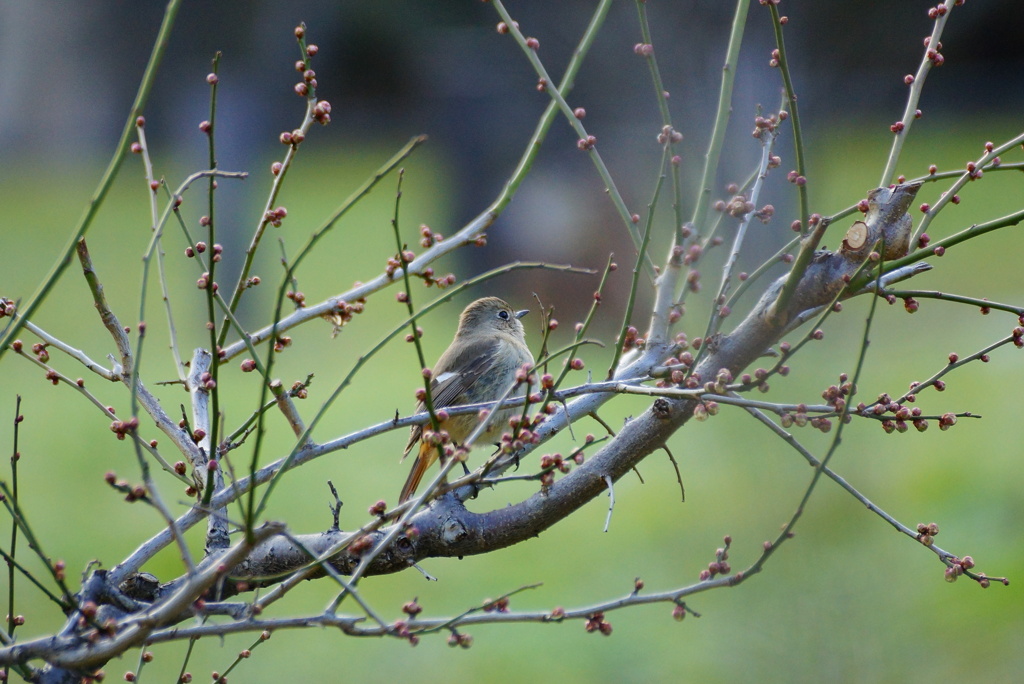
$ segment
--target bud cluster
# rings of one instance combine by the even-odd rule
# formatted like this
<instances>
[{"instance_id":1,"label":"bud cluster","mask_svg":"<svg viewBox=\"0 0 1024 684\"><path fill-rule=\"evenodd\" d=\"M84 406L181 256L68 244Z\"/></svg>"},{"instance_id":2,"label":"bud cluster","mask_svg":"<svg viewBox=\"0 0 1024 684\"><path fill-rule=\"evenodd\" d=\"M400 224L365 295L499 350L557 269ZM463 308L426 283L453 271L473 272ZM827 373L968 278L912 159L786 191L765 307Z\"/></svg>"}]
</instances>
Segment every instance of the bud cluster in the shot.
<instances>
[{"instance_id":1,"label":"bud cluster","mask_svg":"<svg viewBox=\"0 0 1024 684\"><path fill-rule=\"evenodd\" d=\"M917 526L917 539L926 546L931 546L933 543L933 539L939 532L938 524L933 522L928 524L919 523Z\"/></svg>"},{"instance_id":2,"label":"bud cluster","mask_svg":"<svg viewBox=\"0 0 1024 684\"><path fill-rule=\"evenodd\" d=\"M929 426L929 421L922 416L922 410L918 407L909 408L901 403L892 400L888 394L882 394L872 406L867 406L862 403L857 405L857 412L867 415L882 416L888 413L892 416L881 419L881 426L886 433L898 432L903 433L909 430L908 422L914 426L919 432L924 432ZM951 413L946 413L939 419L939 428L944 431L956 423L956 416ZM939 391L944 391L945 383L939 379L931 384ZM916 402L916 394L911 393L906 396L906 402ZM919 388L919 383L913 381L910 385L911 391Z\"/></svg>"},{"instance_id":3,"label":"bud cluster","mask_svg":"<svg viewBox=\"0 0 1024 684\"><path fill-rule=\"evenodd\" d=\"M138 426L139 422L137 417L133 417L126 421L116 420L111 423L110 430L115 433L118 440L124 440L127 434L134 431Z\"/></svg>"},{"instance_id":4,"label":"bud cluster","mask_svg":"<svg viewBox=\"0 0 1024 684\"><path fill-rule=\"evenodd\" d=\"M443 240L443 236L439 233L433 232L429 226L425 224L421 224L420 229L421 238L420 243L423 248L428 248L437 243L439 243Z\"/></svg>"},{"instance_id":5,"label":"bud cluster","mask_svg":"<svg viewBox=\"0 0 1024 684\"><path fill-rule=\"evenodd\" d=\"M643 349L646 343L644 338L640 337L637 329L632 326L628 326L625 332L622 349L624 351L628 351L634 349L634 348Z\"/></svg>"},{"instance_id":6,"label":"bud cluster","mask_svg":"<svg viewBox=\"0 0 1024 684\"><path fill-rule=\"evenodd\" d=\"M132 485L125 480L117 480L116 474L109 470L104 477L105 482L116 490L125 494L125 500L130 503L145 499L147 495L144 485Z\"/></svg>"},{"instance_id":7,"label":"bud cluster","mask_svg":"<svg viewBox=\"0 0 1024 684\"><path fill-rule=\"evenodd\" d=\"M608 637L612 632L612 627L610 623L604 619L604 612L597 612L588 616L585 625L585 629L587 633L599 632Z\"/></svg>"},{"instance_id":8,"label":"bud cluster","mask_svg":"<svg viewBox=\"0 0 1024 684\"><path fill-rule=\"evenodd\" d=\"M753 138L760 138L766 133L772 133L780 123L788 118L788 113L784 110L777 115L772 114L767 117L755 116L755 126L752 132ZM777 60L778 50L773 50L773 55L772 62Z\"/></svg>"},{"instance_id":9,"label":"bud cluster","mask_svg":"<svg viewBox=\"0 0 1024 684\"><path fill-rule=\"evenodd\" d=\"M709 563L707 568L701 571L699 577L701 581L706 581L711 579L718 574L729 574L732 568L728 562L728 550L731 543L731 537L727 535L724 538L724 546L716 549L715 556L715 561Z\"/></svg>"},{"instance_id":10,"label":"bud cluster","mask_svg":"<svg viewBox=\"0 0 1024 684\"><path fill-rule=\"evenodd\" d=\"M683 139L683 135L668 125L664 125L656 138L660 145L664 145L670 143L680 143Z\"/></svg>"},{"instance_id":11,"label":"bud cluster","mask_svg":"<svg viewBox=\"0 0 1024 684\"><path fill-rule=\"evenodd\" d=\"M268 210L264 218L266 222L271 224L275 227L280 227L283 220L288 214L286 207L279 207L275 209Z\"/></svg>"},{"instance_id":12,"label":"bud cluster","mask_svg":"<svg viewBox=\"0 0 1024 684\"><path fill-rule=\"evenodd\" d=\"M355 315L363 312L365 308L365 298L360 298L351 303L344 300L338 300L330 313L324 316L339 328L350 322Z\"/></svg>"}]
</instances>

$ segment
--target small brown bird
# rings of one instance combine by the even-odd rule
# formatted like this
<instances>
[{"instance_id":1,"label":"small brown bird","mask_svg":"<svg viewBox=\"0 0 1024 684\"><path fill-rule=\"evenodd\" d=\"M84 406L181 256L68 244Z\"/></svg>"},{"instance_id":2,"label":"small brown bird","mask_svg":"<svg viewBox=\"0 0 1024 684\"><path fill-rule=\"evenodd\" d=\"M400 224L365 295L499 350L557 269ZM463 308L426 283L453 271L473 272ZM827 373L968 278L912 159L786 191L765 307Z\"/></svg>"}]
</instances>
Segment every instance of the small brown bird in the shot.
<instances>
[{"instance_id":1,"label":"small brown bird","mask_svg":"<svg viewBox=\"0 0 1024 684\"><path fill-rule=\"evenodd\" d=\"M496 297L486 297L472 303L461 313L458 329L451 344L434 366L431 387L433 409L498 400L515 382L516 373L524 364L532 363L533 358L525 341L525 330L520 320L529 310L514 311L508 303ZM412 497L425 472L438 458L438 447L421 441L419 451L398 502L403 503ZM439 425L447 432L452 442L458 444L468 437L479 421L476 413L449 417ZM516 409L505 409L491 419L485 435L500 434L505 428L505 423ZM404 455L408 455L422 435L423 426L414 426ZM426 410L422 401L415 412Z\"/></svg>"}]
</instances>

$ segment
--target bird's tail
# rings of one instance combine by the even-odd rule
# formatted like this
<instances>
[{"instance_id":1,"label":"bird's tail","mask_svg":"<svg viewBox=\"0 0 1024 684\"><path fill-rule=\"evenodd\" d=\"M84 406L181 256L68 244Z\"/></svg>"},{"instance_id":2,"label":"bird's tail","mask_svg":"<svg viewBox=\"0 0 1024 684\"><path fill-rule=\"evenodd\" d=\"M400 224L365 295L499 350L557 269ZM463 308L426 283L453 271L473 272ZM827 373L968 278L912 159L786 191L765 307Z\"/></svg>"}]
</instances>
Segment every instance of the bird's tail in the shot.
<instances>
[{"instance_id":1,"label":"bird's tail","mask_svg":"<svg viewBox=\"0 0 1024 684\"><path fill-rule=\"evenodd\" d=\"M438 459L438 450L436 446L429 445L421 442L419 451L416 456L412 468L400 495L399 504L405 503L413 496L427 470Z\"/></svg>"}]
</instances>

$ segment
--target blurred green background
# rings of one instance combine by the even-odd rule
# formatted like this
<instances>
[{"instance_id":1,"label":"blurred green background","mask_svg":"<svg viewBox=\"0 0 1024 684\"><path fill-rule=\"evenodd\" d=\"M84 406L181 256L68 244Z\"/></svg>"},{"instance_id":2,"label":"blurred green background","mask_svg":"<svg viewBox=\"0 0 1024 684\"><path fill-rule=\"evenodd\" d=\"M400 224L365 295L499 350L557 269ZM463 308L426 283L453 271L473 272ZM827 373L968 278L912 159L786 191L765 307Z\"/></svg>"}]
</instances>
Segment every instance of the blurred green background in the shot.
<instances>
[{"instance_id":1,"label":"blurred green background","mask_svg":"<svg viewBox=\"0 0 1024 684\"><path fill-rule=\"evenodd\" d=\"M609 613L613 636L585 634L582 623L477 627L469 651L447 648L443 634L426 638L414 649L396 640L350 638L328 629L280 632L230 675L232 681L334 680L527 681L541 678L574 681L921 681L938 678L1012 682L1023 668L1024 606L1018 586L1024 558L1017 392L1024 378L1018 351L1003 347L991 359L950 375L946 393L925 392L916 403L927 413L969 410L985 418L961 421L951 431L885 435L874 422L853 422L831 465L873 501L908 525L937 521L940 547L976 558L979 570L1014 580L983 591L967 579L947 585L935 556L894 531L827 480L821 483L790 541L759 575L735 589L700 594L687 604L703 616L675 623L666 604ZM364 580L360 589L382 615L398 620L402 603L417 596L427 616L455 614L526 584L544 584L512 598L513 610L584 606L629 593L637 576L654 592L694 582L726 534L733 536L732 568L746 567L792 514L812 474L800 457L738 411L725 410L707 423L687 425L670 442L686 483L686 503L680 503L673 468L659 453L618 484L610 530L602 532L608 502L602 497L539 538L486 556L424 561L436 584L414 571ZM71 579L94 558L110 568L162 526L153 510L126 502L102 482L105 471L138 481L133 449L115 439L102 415L66 387L53 387L27 362L9 353L0 362L0 445L9 450L15 394L23 395L19 474L23 509L50 556L66 561ZM436 266L460 275L568 243L554 260L599 267L613 248L626 266L631 256L589 163L579 158L561 120L512 212L497 223L489 245ZM252 328L270 321L282 239L292 255L334 207L411 135L432 128L372 128L357 110L347 119L345 91L332 96L335 123L310 135L278 201L290 210L284 226L269 233L256 271L268 286L249 291L241 320ZM4 218L0 296L27 298L51 266L94 187L107 157L89 152L23 154L8 144L0 189ZM1013 316L925 300L915 315L882 304L877 312L860 398L898 392L942 367L949 352L969 353L1010 332ZM284 479L267 513L299 533L330 526L328 478L340 489L343 529L361 525L374 500L395 500L408 466L398 462L406 434L398 431L317 460ZM813 209L827 215L854 203L878 182L902 94L837 120L817 98L823 116L806 123ZM151 237L141 163L131 157L88 238L98 273L123 324L137 324L142 252ZM299 273L299 287L313 303L379 273L393 248L394 178L389 178L336 229ZM333 340L329 324L315 321L291 332L295 344L278 358L275 372L286 384L316 374L302 413L310 417L362 352L405 317L392 288L370 299L365 312ZM466 198L464 153L443 134L408 160L400 220L405 238L415 244L420 222L448 235L490 201L496 181ZM270 183L269 164L283 153L275 139L225 115L221 168L250 170L249 181L221 183L219 194L226 271L233 272ZM412 349L399 340L373 359L329 411L314 437L323 441L411 410L418 366ZM949 170L980 156L984 140L1000 142L1021 132L1021 117L992 102L960 114L931 113L916 123L899 171L920 176L931 162ZM952 250L910 285L1021 303L1019 228L1009 228ZM771 400L814 402L842 371L852 373L869 301L861 297L829 321L824 342L810 345L772 385ZM470 298L494 293L533 309L532 292L556 307L564 342L596 283L584 276L537 276L499 278L425 318L427 356L434 359L449 342L456 314ZM653 103L593 106L598 136L608 129L609 163L632 207L644 205L656 172ZM159 172L172 183L205 164L205 142L193 129L206 107L201 65L181 91L188 127L158 109L147 128ZM33 321L100 361L113 350L78 271L73 265ZM933 239L1021 208L1019 173L988 173L932 224ZM170 226L164 243L183 353L206 342L204 304L180 231ZM143 377L173 416L188 398L179 388L154 386L175 376L166 348L167 328L155 281L150 283ZM780 209L773 224L753 227L751 264L789 238L794 199L787 184L777 182L763 199ZM758 154L746 136L758 92L738 95L724 182L747 174ZM222 408L231 427L254 409L257 377L240 373L236 358L221 373ZM27 617L20 639L58 630L62 617L20 578L15 611ZM254 636L200 641L189 667L198 681L226 667ZM287 73L247 95L285 113L268 115L276 131L294 127L301 113ZM323 579L298 588L269 615L316 614L334 597L336 588ZM126 416L128 395L51 350L52 363ZM475 126L490 130L504 157L517 154L543 101L539 96L511 134L485 115ZM185 644L159 646L143 678L170 682L178 673ZM619 398L601 414L612 426L646 409L648 401ZM484 511L530 493L530 484L486 493L471 507ZM285 423L272 413L266 461L291 447ZM622 316L622 297L609 296L597 325L607 339ZM165 581L181 572L180 561L169 550L145 568ZM164 497L178 514L188 508L181 486L161 473ZM702 304L694 301L680 327L694 337L703 331ZM192 191L183 207L193 227L204 210L203 192ZM598 43L588 79L597 80L612 66ZM587 350L586 363L597 377L607 368L609 352ZM796 435L818 455L830 438L804 429ZM499 181L512 169L504 161L475 160ZM705 145L706 129L681 125L695 151ZM133 657L106 665L111 677L138 666ZM628 286L629 268L620 268L609 287L621 293ZM779 141L784 170L792 166L788 130ZM278 26L266 41L288 45L290 26ZM166 457L177 460L146 419L141 434L160 440ZM759 52L746 63L776 79ZM571 439L564 434L543 451L568 451ZM912 63L885 71L886 83L896 82ZM806 76L812 103L824 76ZM755 15L750 41L764 31L764 16ZM577 424L577 436L601 428L587 419ZM943 187L928 186L920 198L933 203ZM414 301L423 304L435 291L416 288ZM565 50L574 34L544 43ZM195 554L202 551L201 531L189 536ZM537 320L531 314L527 333L537 342ZM24 545L18 558L39 572ZM643 80L643 63L629 64L630 73ZM175 49L185 51L191 39L181 32ZM494 52L520 58L503 42ZM325 89L332 73L317 67ZM686 170L691 185L699 156Z\"/></svg>"}]
</instances>

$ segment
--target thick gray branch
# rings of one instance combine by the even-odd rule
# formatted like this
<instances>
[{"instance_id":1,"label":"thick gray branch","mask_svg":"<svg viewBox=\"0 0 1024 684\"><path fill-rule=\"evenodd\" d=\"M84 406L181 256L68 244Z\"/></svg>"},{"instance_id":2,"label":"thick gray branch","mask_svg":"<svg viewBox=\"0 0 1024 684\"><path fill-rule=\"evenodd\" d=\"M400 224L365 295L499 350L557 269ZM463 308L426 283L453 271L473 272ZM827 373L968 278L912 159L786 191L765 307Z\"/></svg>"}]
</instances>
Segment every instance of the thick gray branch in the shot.
<instances>
[{"instance_id":1,"label":"thick gray branch","mask_svg":"<svg viewBox=\"0 0 1024 684\"><path fill-rule=\"evenodd\" d=\"M410 520L418 534L402 535L373 561L366 574L379 574L401 571L414 562L434 556L463 556L490 552L535 537L606 490L606 476L615 482L651 453L662 447L670 436L690 419L697 400L659 398L641 415L628 422L614 439L572 472L518 504L479 514L467 510L455 493L437 499ZM906 212L919 186L898 186L892 189L879 189L871 192L871 207L863 223L863 233L835 252L818 251L784 312L771 311L785 278L773 284L744 320L732 332L708 339L708 350L694 373L705 380L714 378L720 369L728 369L735 377L754 362L789 329L788 323L805 311L825 306L839 296L877 243L883 241L886 261L908 253L911 222ZM249 558L246 570L256 576L287 573L290 562L293 569L309 562L308 555L278 539L259 549ZM298 537L314 554L345 538L347 533L337 531ZM331 559L331 565L344 574L358 565L358 557L345 550ZM578 415L579 408L600 405L603 394L579 398L576 411L570 403L569 416ZM368 533L376 544L385 537L385 530ZM555 432L568 418L563 415L548 428Z\"/></svg>"}]
</instances>

